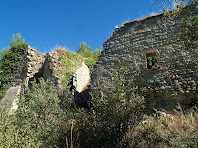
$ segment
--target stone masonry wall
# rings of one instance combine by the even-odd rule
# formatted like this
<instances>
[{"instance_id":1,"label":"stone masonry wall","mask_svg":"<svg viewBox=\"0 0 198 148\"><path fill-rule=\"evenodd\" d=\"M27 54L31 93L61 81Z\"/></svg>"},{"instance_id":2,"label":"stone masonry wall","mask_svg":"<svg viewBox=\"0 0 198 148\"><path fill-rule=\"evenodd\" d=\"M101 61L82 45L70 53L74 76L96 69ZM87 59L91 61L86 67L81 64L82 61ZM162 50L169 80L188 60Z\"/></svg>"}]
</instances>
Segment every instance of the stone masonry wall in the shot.
<instances>
[{"instance_id":1,"label":"stone masonry wall","mask_svg":"<svg viewBox=\"0 0 198 148\"><path fill-rule=\"evenodd\" d=\"M17 99L17 95L26 93L27 89L26 90L27 87L31 88L32 83L35 79L38 84L39 82L39 78L43 78L44 80L48 80L52 81L57 88L61 88L64 87L62 80L61 82L61 77L64 77L64 74L60 75L59 73L61 69L69 68L67 67L60 67L61 58L63 54L64 54L66 50L57 49L46 54L39 53L36 49L32 48L29 46L25 54L24 55L22 60L15 75L12 83L5 96L0 103L0 108L9 109L13 109L13 110L17 109L17 103L16 105ZM81 67L79 67L76 71L73 77L74 80L71 80L71 84L74 88L73 92L78 92L79 96L77 101L81 101L81 104L85 99L79 94L86 90L88 88L87 87L90 83L90 72L88 66L83 62Z\"/></svg>"},{"instance_id":2,"label":"stone masonry wall","mask_svg":"<svg viewBox=\"0 0 198 148\"><path fill-rule=\"evenodd\" d=\"M7 110L10 112L14 111L18 108L17 101L18 103L18 99L17 96L20 94L24 94L25 88L25 87L29 85L29 81L37 75L41 70L45 59L45 55L40 53L35 49L30 47L29 46L25 54L24 55L22 60L18 68L18 70L14 77L13 81L11 85L3 99L1 100L0 104L0 108L2 108Z\"/></svg>"},{"instance_id":3,"label":"stone masonry wall","mask_svg":"<svg viewBox=\"0 0 198 148\"><path fill-rule=\"evenodd\" d=\"M43 64L45 61L45 54L42 54L38 52L35 48L28 47L27 51L24 56L18 69L18 71L15 76L13 82L15 83L12 85L22 85L27 86L29 82L29 80L34 78L36 74L41 73L42 68Z\"/></svg>"},{"instance_id":4,"label":"stone masonry wall","mask_svg":"<svg viewBox=\"0 0 198 148\"><path fill-rule=\"evenodd\" d=\"M129 67L136 68L138 72L138 78L141 78L141 83L137 85L146 86L149 90L146 95L146 99L150 104L150 105L158 109L160 108L169 109L176 108L178 103L184 106L194 105L198 103L197 83L196 69L196 65L188 52L178 52L179 49L183 48L183 44L179 37L180 29L180 16L174 15L164 17L161 13L160 15L149 17L143 20L127 23L123 26L119 28L116 28L112 36L103 45L104 50L96 65L92 75L91 88L93 91L99 87L108 86L111 82L115 69L113 68L118 61ZM157 58L157 63L159 67L155 69L148 69L147 64L147 55L155 55ZM197 9L189 14L192 15L197 15ZM128 80L130 80L130 74L128 74Z\"/></svg>"}]
</instances>

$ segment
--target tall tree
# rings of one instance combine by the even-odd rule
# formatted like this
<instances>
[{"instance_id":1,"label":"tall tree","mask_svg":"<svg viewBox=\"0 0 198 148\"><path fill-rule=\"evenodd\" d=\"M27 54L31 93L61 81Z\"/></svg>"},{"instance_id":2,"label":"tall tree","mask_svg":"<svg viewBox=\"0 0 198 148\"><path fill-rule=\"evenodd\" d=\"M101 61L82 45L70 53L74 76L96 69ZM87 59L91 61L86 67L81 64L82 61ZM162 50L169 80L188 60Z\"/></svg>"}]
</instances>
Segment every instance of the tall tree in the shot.
<instances>
[{"instance_id":1,"label":"tall tree","mask_svg":"<svg viewBox=\"0 0 198 148\"><path fill-rule=\"evenodd\" d=\"M79 44L79 47L77 52L82 56L86 58L91 57L93 56L92 49L89 45L88 47L85 42L83 42Z\"/></svg>"},{"instance_id":2,"label":"tall tree","mask_svg":"<svg viewBox=\"0 0 198 148\"><path fill-rule=\"evenodd\" d=\"M21 39L22 37L19 33L15 38L14 34L12 40L10 44L11 46L10 48L6 50L4 49L0 51L1 56L0 63L0 99L1 100L4 96L9 85L13 78L14 73L15 74L18 67L26 50L27 50L28 44L24 42L21 42Z\"/></svg>"},{"instance_id":3,"label":"tall tree","mask_svg":"<svg viewBox=\"0 0 198 148\"><path fill-rule=\"evenodd\" d=\"M95 51L94 52L93 57L97 63L97 60L98 62L99 57L101 54L102 49L99 50L97 47Z\"/></svg>"}]
</instances>

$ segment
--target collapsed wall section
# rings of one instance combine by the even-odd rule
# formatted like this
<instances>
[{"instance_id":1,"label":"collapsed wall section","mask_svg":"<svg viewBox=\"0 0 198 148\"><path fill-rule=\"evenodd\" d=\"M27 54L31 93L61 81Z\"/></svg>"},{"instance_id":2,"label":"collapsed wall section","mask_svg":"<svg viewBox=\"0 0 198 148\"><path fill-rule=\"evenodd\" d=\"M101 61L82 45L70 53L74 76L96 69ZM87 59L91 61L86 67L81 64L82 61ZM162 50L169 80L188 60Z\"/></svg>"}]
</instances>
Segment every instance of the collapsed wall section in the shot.
<instances>
[{"instance_id":1,"label":"collapsed wall section","mask_svg":"<svg viewBox=\"0 0 198 148\"><path fill-rule=\"evenodd\" d=\"M69 85L71 85L73 93L75 100L73 100L79 104L83 104L86 103L86 99L88 92L86 91L87 87L90 83L90 71L87 65L83 61L83 57L75 53L73 53L67 50L59 49L50 52L46 54L41 54L35 48L28 47L27 51L26 51L14 77L12 84L8 90L6 95L0 103L0 107L6 109L11 108L15 110L17 107L16 103L17 99L16 96L22 94L26 93L27 87L31 88L33 80L37 82L35 83L39 83L39 78L43 78L44 80L48 80L52 81L57 88L61 88L66 87L67 89ZM71 57L76 57L75 60ZM64 59L62 58L64 54Z\"/></svg>"},{"instance_id":2,"label":"collapsed wall section","mask_svg":"<svg viewBox=\"0 0 198 148\"><path fill-rule=\"evenodd\" d=\"M35 78L37 82L39 80L37 79L43 76L43 71L42 67L45 59L45 55L40 53L33 48L29 47L28 48L23 57L22 61L21 61L16 73L13 78L12 83L5 96L1 101L0 104L0 108L2 108L8 110L9 110L9 112L15 111L17 108L18 107L17 102L18 101L17 96L21 94L24 94L25 90L26 87L30 85L30 81L33 81Z\"/></svg>"},{"instance_id":3,"label":"collapsed wall section","mask_svg":"<svg viewBox=\"0 0 198 148\"><path fill-rule=\"evenodd\" d=\"M15 76L13 81L13 85L21 85L28 86L29 82L29 81L33 81L35 78L38 82L38 78L42 77L43 75L43 64L45 60L45 54L42 54L38 52L35 48L28 47L27 51L24 56L19 67L18 66L18 71Z\"/></svg>"}]
</instances>

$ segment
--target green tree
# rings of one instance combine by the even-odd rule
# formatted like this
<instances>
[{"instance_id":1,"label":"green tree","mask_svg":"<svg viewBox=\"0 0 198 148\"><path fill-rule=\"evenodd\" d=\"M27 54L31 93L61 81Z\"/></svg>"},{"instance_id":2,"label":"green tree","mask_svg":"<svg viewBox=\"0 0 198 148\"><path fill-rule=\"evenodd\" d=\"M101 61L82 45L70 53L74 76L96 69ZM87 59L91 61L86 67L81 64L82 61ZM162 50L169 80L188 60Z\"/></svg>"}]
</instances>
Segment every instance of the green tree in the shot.
<instances>
[{"instance_id":1,"label":"green tree","mask_svg":"<svg viewBox=\"0 0 198 148\"><path fill-rule=\"evenodd\" d=\"M86 65L87 65L92 73L94 66L98 60L100 55L101 55L101 53L102 49L99 50L97 47L93 54L92 49L89 45L88 47L85 42L83 42L79 44L79 47L77 53L78 53L86 59L84 60Z\"/></svg>"},{"instance_id":2,"label":"green tree","mask_svg":"<svg viewBox=\"0 0 198 148\"><path fill-rule=\"evenodd\" d=\"M99 57L101 54L102 49L99 50L97 47L95 51L94 52L93 57L97 63L97 60L98 62Z\"/></svg>"},{"instance_id":3,"label":"green tree","mask_svg":"<svg viewBox=\"0 0 198 148\"><path fill-rule=\"evenodd\" d=\"M24 42L21 42L21 35L18 34L15 40L14 35L13 37L10 48L6 50L5 49L1 50L0 69L0 100L3 98L9 85L13 78L14 74L15 74L20 63L22 59L24 54L26 51L28 47L28 44Z\"/></svg>"},{"instance_id":4,"label":"green tree","mask_svg":"<svg viewBox=\"0 0 198 148\"><path fill-rule=\"evenodd\" d=\"M88 47L85 42L83 42L79 44L79 47L77 53L78 53L82 56L86 58L91 57L93 56L92 49L89 45Z\"/></svg>"},{"instance_id":5,"label":"green tree","mask_svg":"<svg viewBox=\"0 0 198 148\"><path fill-rule=\"evenodd\" d=\"M13 34L13 37L10 44L11 47L16 44L19 43L21 43L22 36L20 35L22 34L17 33L15 37L15 34ZM24 42L24 38L23 41L22 42Z\"/></svg>"}]
</instances>

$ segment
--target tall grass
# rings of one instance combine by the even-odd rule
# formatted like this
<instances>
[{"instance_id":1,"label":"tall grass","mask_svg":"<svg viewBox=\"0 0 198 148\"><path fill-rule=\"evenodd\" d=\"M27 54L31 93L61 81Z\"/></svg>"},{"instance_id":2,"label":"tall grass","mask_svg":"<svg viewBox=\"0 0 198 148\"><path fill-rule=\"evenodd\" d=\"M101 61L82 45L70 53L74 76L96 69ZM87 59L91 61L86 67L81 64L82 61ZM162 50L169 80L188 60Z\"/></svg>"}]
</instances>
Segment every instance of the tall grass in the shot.
<instances>
[{"instance_id":1,"label":"tall grass","mask_svg":"<svg viewBox=\"0 0 198 148\"><path fill-rule=\"evenodd\" d=\"M130 129L126 135L126 138L130 144L130 147L194 147L194 148L198 147L198 112L197 108L194 108L187 111L175 111L174 114L168 114L164 112L156 113L150 116L144 116L144 121L139 124L138 126L135 130L135 132L131 132Z\"/></svg>"}]
</instances>

